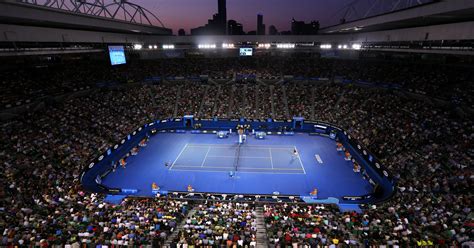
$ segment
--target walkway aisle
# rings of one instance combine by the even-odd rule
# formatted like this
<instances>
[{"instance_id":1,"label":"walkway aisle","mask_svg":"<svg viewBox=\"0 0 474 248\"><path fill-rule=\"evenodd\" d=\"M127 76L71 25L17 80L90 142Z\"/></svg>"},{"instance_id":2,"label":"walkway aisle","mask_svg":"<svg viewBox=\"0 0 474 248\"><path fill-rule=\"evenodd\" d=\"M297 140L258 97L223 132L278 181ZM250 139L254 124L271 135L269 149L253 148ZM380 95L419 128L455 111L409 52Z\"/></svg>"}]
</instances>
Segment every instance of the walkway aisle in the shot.
<instances>
[{"instance_id":1,"label":"walkway aisle","mask_svg":"<svg viewBox=\"0 0 474 248\"><path fill-rule=\"evenodd\" d=\"M195 214L196 210L194 208L190 210L186 216L182 221L173 232L167 239L165 242L164 247L167 248L171 247L171 244L172 242L178 235L183 228L183 227L186 223L186 221L187 219Z\"/></svg>"},{"instance_id":2,"label":"walkway aisle","mask_svg":"<svg viewBox=\"0 0 474 248\"><path fill-rule=\"evenodd\" d=\"M281 86L282 98L285 117L288 119L291 119L292 117L291 115L290 117L288 104L287 91L286 86L282 85Z\"/></svg>"},{"instance_id":3,"label":"walkway aisle","mask_svg":"<svg viewBox=\"0 0 474 248\"><path fill-rule=\"evenodd\" d=\"M177 117L178 109L178 102L180 101L181 95L181 91L183 86L179 86L176 93L176 100L173 113L173 117Z\"/></svg>"},{"instance_id":4,"label":"walkway aisle","mask_svg":"<svg viewBox=\"0 0 474 248\"><path fill-rule=\"evenodd\" d=\"M247 95L248 91L248 87L246 83L243 87L242 92L240 93L243 104L239 104L239 106L238 107L240 116L236 116L239 117L245 117L249 118L251 117L247 116L247 107L250 106L248 100Z\"/></svg>"},{"instance_id":5,"label":"walkway aisle","mask_svg":"<svg viewBox=\"0 0 474 248\"><path fill-rule=\"evenodd\" d=\"M315 87L311 87L311 102L310 100L311 104L310 117L311 120L315 120L315 91L316 91Z\"/></svg>"},{"instance_id":6,"label":"walkway aisle","mask_svg":"<svg viewBox=\"0 0 474 248\"><path fill-rule=\"evenodd\" d=\"M263 207L259 206L257 207L256 208L256 212L257 228L257 232L256 236L257 242L257 247L262 248L267 248L269 247L268 240L266 232L264 217L263 212Z\"/></svg>"},{"instance_id":7,"label":"walkway aisle","mask_svg":"<svg viewBox=\"0 0 474 248\"><path fill-rule=\"evenodd\" d=\"M232 85L230 89L230 97L227 99L226 99L228 102L227 116L229 117L233 117L233 112L235 108L235 98L236 90L237 90L235 85Z\"/></svg>"},{"instance_id":8,"label":"walkway aisle","mask_svg":"<svg viewBox=\"0 0 474 248\"><path fill-rule=\"evenodd\" d=\"M344 89L342 93L341 93L332 109L335 110L339 108L339 106L338 106L340 102L344 99L344 95L346 94L347 90L348 89Z\"/></svg>"},{"instance_id":9,"label":"walkway aisle","mask_svg":"<svg viewBox=\"0 0 474 248\"><path fill-rule=\"evenodd\" d=\"M274 120L276 117L275 107L273 96L274 90L274 86L272 85L270 85L269 88L270 92L270 96L271 110L271 116Z\"/></svg>"},{"instance_id":10,"label":"walkway aisle","mask_svg":"<svg viewBox=\"0 0 474 248\"><path fill-rule=\"evenodd\" d=\"M222 89L221 85L218 85L217 94L215 95L215 99L213 107L212 114L211 116L216 116L218 109L219 103L220 103L219 99L222 91Z\"/></svg>"},{"instance_id":11,"label":"walkway aisle","mask_svg":"<svg viewBox=\"0 0 474 248\"><path fill-rule=\"evenodd\" d=\"M254 94L255 106L255 110L258 111L260 109L261 101L259 98L259 94L258 94L260 89L258 84L253 87L254 89Z\"/></svg>"},{"instance_id":12,"label":"walkway aisle","mask_svg":"<svg viewBox=\"0 0 474 248\"><path fill-rule=\"evenodd\" d=\"M203 116L203 110L205 103L205 102L208 97L208 93L209 89L211 86L207 85L204 85L205 89L203 95L199 108L198 113L197 111L197 116L195 117L201 117L202 114Z\"/></svg>"}]
</instances>

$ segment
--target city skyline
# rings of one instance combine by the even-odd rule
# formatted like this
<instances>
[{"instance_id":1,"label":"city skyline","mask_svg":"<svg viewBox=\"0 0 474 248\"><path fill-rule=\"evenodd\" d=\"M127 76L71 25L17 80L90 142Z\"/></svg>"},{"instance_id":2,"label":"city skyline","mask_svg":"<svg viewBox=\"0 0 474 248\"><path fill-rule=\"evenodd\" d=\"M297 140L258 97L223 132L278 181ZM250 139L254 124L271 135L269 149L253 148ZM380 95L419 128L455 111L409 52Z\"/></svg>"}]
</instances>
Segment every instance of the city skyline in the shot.
<instances>
[{"instance_id":1,"label":"city skyline","mask_svg":"<svg viewBox=\"0 0 474 248\"><path fill-rule=\"evenodd\" d=\"M332 15L352 0L335 0L331 1L317 0L261 0L257 1L251 0L227 0L227 20L235 20L242 24L245 32L257 30L257 14L262 14L265 19L265 23L267 28L272 25L276 27L279 31L291 30L291 22L292 18L303 21L308 22L315 20L319 20L323 26L327 25L331 25L333 21L338 22ZM191 29L204 25L218 12L217 7L217 0L199 0L198 4L193 0L159 0L155 1L145 0L134 0L134 2L150 10L157 15L167 28L173 29L173 33L177 34L178 30L183 28L188 36Z\"/></svg>"}]
</instances>

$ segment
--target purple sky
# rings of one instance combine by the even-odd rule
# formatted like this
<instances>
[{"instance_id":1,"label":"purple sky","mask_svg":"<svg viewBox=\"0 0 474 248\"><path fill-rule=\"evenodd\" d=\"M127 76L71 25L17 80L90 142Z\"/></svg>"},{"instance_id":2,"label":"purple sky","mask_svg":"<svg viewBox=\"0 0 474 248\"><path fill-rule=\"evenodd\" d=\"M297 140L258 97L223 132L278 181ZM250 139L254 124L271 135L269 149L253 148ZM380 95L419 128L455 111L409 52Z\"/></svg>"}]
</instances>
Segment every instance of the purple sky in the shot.
<instances>
[{"instance_id":1,"label":"purple sky","mask_svg":"<svg viewBox=\"0 0 474 248\"><path fill-rule=\"evenodd\" d=\"M256 30L257 14L262 13L264 17L264 24L266 24L267 30L270 25L275 25L279 31L285 31L290 29L291 18L308 22L314 20L319 20L322 27L337 24L346 11L350 3L356 2L347 14L346 19L351 20L360 18L368 14L369 16L382 13L388 12L394 9L404 8L415 5L419 2L422 3L431 2L434 0L419 0L415 1L407 0L383 0L379 1L359 0L227 0L227 15L228 19L233 19L243 24L245 31ZM206 24L213 14L217 12L217 0L131 0L129 1L140 5L151 11L159 17L166 27L173 29L173 31L176 35L178 29L184 28L189 35L189 29ZM371 3L377 3L372 6Z\"/></svg>"},{"instance_id":2,"label":"purple sky","mask_svg":"<svg viewBox=\"0 0 474 248\"><path fill-rule=\"evenodd\" d=\"M271 25L275 25L279 31L289 30L292 17L298 20L310 21L313 20L320 20L322 26L333 24L340 18L333 15L344 6L354 0L227 0L227 13L228 19L234 19L243 24L245 31L256 30L257 14L262 13L264 17L264 22L267 28ZM132 1L148 9L158 16L165 26L172 29L175 34L179 28L184 28L188 35L189 29L199 26L204 25L213 14L217 12L217 0L134 0Z\"/></svg>"}]
</instances>

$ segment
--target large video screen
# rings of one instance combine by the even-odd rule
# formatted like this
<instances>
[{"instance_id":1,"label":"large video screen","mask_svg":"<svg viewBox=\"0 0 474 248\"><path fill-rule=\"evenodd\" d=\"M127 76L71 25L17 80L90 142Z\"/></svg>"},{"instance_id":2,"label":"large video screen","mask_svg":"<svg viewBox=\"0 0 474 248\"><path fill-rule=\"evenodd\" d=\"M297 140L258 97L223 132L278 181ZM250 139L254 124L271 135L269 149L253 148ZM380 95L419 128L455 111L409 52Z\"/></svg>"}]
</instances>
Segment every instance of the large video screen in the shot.
<instances>
[{"instance_id":1,"label":"large video screen","mask_svg":"<svg viewBox=\"0 0 474 248\"><path fill-rule=\"evenodd\" d=\"M253 49L251 48L240 48L240 56L252 56L253 52Z\"/></svg>"},{"instance_id":2,"label":"large video screen","mask_svg":"<svg viewBox=\"0 0 474 248\"><path fill-rule=\"evenodd\" d=\"M116 65L125 64L126 62L126 60L123 46L109 46L109 53L111 64L112 65Z\"/></svg>"}]
</instances>

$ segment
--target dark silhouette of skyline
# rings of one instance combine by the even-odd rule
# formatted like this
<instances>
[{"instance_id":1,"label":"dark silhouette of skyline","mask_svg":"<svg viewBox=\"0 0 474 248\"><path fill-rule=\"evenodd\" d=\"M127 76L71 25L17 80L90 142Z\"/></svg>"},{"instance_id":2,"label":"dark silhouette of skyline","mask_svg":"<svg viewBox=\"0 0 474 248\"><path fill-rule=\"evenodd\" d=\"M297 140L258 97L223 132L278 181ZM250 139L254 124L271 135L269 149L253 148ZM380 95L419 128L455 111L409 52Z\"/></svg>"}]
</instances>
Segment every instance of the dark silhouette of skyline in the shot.
<instances>
[{"instance_id":1,"label":"dark silhouette of skyline","mask_svg":"<svg viewBox=\"0 0 474 248\"><path fill-rule=\"evenodd\" d=\"M226 20L234 20L242 24L245 32L257 29L256 15L260 13L264 15L265 22L268 28L271 24L280 31L286 31L291 30L291 24L292 18L308 23L314 20L319 20L321 27L337 24L343 16L345 11L342 9L355 0L257 0L227 0ZM191 28L202 26L211 18L213 14L218 12L216 0L131 0L132 2L140 5L150 10L160 18L166 27L173 29L173 33L177 34L178 30L183 28L188 35ZM366 3L369 1L359 1L356 7L359 13L364 13L370 6ZM387 1L383 3L389 7L393 1ZM433 0L419 0L424 3L432 1ZM415 5L418 1L412 1Z\"/></svg>"},{"instance_id":2,"label":"dark silhouette of skyline","mask_svg":"<svg viewBox=\"0 0 474 248\"><path fill-rule=\"evenodd\" d=\"M263 16L260 12L257 16L257 35L266 35L266 31L265 24L263 22Z\"/></svg>"},{"instance_id":3,"label":"dark silhouette of skyline","mask_svg":"<svg viewBox=\"0 0 474 248\"><path fill-rule=\"evenodd\" d=\"M196 27L191 29L191 35L226 35L227 33L227 15L226 0L217 0L218 10L218 12L213 15L212 19L209 19L207 23L203 26Z\"/></svg>"},{"instance_id":4,"label":"dark silhouette of skyline","mask_svg":"<svg viewBox=\"0 0 474 248\"><path fill-rule=\"evenodd\" d=\"M259 12L263 15L267 29L270 25L274 25L279 31L291 30L291 23L292 17L308 22L316 19L319 20L328 19L328 12L336 11L352 0L330 0L332 1L319 0L227 0L226 9L226 19L235 21L242 24L244 32L257 30L257 22L256 17ZM162 20L166 27L173 29L173 33L177 35L178 30L182 28L189 35L192 28L203 26L212 18L214 13L218 13L217 0L133 0L133 2L145 7L154 13Z\"/></svg>"},{"instance_id":5,"label":"dark silhouette of skyline","mask_svg":"<svg viewBox=\"0 0 474 248\"><path fill-rule=\"evenodd\" d=\"M246 33L243 31L243 27L242 24L237 22L238 21L233 20L229 20L228 22L228 26L227 31L228 35L243 35Z\"/></svg>"}]
</instances>

